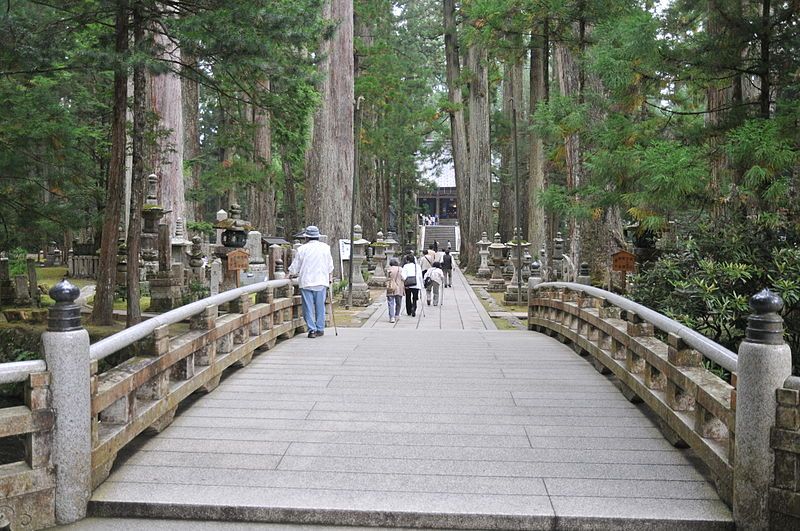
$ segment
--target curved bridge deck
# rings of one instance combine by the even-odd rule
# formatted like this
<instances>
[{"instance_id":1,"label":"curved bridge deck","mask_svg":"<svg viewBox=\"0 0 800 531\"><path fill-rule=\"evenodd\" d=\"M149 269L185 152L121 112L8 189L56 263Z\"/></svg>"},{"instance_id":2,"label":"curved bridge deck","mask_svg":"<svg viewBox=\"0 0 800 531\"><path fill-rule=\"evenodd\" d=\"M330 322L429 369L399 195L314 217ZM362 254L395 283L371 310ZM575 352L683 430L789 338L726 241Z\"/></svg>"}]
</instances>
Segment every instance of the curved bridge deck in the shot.
<instances>
[{"instance_id":1,"label":"curved bridge deck","mask_svg":"<svg viewBox=\"0 0 800 531\"><path fill-rule=\"evenodd\" d=\"M366 328L331 330L319 339L296 338L282 343L223 381L219 388L182 412L164 432L141 443L94 493L89 511L96 516L178 518L316 524L442 528L603 529L733 529L731 513L685 453L672 447L644 413L627 401L610 380L560 342L534 332L496 331L459 273L454 290L446 289L443 308L425 307L427 313L417 326L405 315L393 329L379 313Z\"/></svg>"}]
</instances>

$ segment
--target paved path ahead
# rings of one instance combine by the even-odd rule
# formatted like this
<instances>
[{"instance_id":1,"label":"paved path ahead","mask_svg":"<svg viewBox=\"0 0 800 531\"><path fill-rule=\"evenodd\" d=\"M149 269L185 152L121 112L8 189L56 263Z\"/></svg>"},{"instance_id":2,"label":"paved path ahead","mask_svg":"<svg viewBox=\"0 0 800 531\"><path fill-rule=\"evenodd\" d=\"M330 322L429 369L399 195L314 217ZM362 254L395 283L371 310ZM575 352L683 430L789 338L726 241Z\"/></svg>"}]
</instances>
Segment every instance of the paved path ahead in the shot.
<instances>
[{"instance_id":1,"label":"paved path ahead","mask_svg":"<svg viewBox=\"0 0 800 531\"><path fill-rule=\"evenodd\" d=\"M453 330L463 329L470 330L478 330L482 329L495 330L495 326L482 304L462 273L456 269L453 273L453 288L441 288L440 304L436 306L426 304L424 291L418 305L417 316L413 318L405 314L405 299L403 299L401 317L396 323L389 323L388 308L384 298L380 307L364 325L364 328L372 328L410 330L428 330L432 329Z\"/></svg>"},{"instance_id":2,"label":"paved path ahead","mask_svg":"<svg viewBox=\"0 0 800 531\"><path fill-rule=\"evenodd\" d=\"M183 412L165 432L144 442L94 494L90 510L97 516L139 516L312 524L442 528L599 529L732 529L731 515L714 490L683 453L667 443L652 422L622 396L615 386L565 345L533 332L492 330L462 285L439 311L439 326L432 311L413 326L408 318L393 327L378 314L367 328L341 330L313 340L301 336L255 358L250 366L229 375L217 389Z\"/></svg>"}]
</instances>

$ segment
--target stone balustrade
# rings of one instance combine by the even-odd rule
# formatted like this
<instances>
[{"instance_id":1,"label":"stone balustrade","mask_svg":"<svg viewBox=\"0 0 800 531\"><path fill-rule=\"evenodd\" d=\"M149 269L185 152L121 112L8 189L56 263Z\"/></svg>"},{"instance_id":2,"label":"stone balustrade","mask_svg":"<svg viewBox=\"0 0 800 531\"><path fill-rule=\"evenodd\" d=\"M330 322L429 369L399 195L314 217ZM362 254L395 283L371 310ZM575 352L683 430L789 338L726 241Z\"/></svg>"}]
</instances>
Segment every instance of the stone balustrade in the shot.
<instances>
[{"instance_id":1,"label":"stone balustrade","mask_svg":"<svg viewBox=\"0 0 800 531\"><path fill-rule=\"evenodd\" d=\"M721 498L733 508L736 527L744 529L791 529L800 527L800 378L791 376L791 354L782 337L781 299L767 289L750 299L752 311L744 339L737 355L671 319L617 295L589 286L555 282L529 285L529 328L553 335L589 359L598 371L616 376L629 400L642 401L655 413L665 437L673 443L689 445L713 474ZM730 383L720 375L730 375Z\"/></svg>"},{"instance_id":2,"label":"stone balustrade","mask_svg":"<svg viewBox=\"0 0 800 531\"><path fill-rule=\"evenodd\" d=\"M800 377L789 377L783 387L777 390L776 396L778 404L776 412L775 425L771 431L770 444L775 456L775 470L770 492L769 507L771 514L770 524L772 529L800 529Z\"/></svg>"},{"instance_id":3,"label":"stone balustrade","mask_svg":"<svg viewBox=\"0 0 800 531\"><path fill-rule=\"evenodd\" d=\"M216 304L207 304L189 318L188 329L186 323L168 318L171 312L158 317L168 322L154 328L148 336L129 345L136 354L108 371L98 373L98 360L94 350L103 349L102 341L93 346L91 374L92 448L92 484L94 488L105 480L120 449L145 430L159 432L169 425L180 402L196 391L210 392L218 385L222 372L231 366L242 367L249 363L255 353L271 349L279 338L290 339L298 329L303 329L300 297L288 280L259 283L260 290L238 289L242 293L228 303L229 312L222 314Z\"/></svg>"},{"instance_id":4,"label":"stone balustrade","mask_svg":"<svg viewBox=\"0 0 800 531\"><path fill-rule=\"evenodd\" d=\"M79 308L73 304L79 290L66 282L59 283L49 292L57 303L50 311L49 329L43 336L45 360L0 364L0 384L26 382L25 405L0 409L0 438L22 435L26 437L26 460L0 466L0 492L5 497L0 505L0 524L5 517L12 529L39 529L84 518L90 492L105 480L119 451L145 430L160 431L170 424L180 403L192 393L213 391L225 369L247 366L255 354L273 348L279 339L287 339L304 330L301 302L295 281L287 279L263 282L216 295L157 316L89 346L87 332L80 325ZM125 361L101 372L101 361L116 354Z\"/></svg>"},{"instance_id":5,"label":"stone balustrade","mask_svg":"<svg viewBox=\"0 0 800 531\"><path fill-rule=\"evenodd\" d=\"M55 525L54 507L55 491L55 480L51 459L52 435L54 424L54 411L51 404L50 383L50 373L46 372L43 361L9 363L0 365L0 383L25 383L24 393L25 405L0 408L0 438L13 437L24 437L25 460L0 465L0 492L2 496L0 503L0 524L9 525L11 529L39 529Z\"/></svg>"}]
</instances>

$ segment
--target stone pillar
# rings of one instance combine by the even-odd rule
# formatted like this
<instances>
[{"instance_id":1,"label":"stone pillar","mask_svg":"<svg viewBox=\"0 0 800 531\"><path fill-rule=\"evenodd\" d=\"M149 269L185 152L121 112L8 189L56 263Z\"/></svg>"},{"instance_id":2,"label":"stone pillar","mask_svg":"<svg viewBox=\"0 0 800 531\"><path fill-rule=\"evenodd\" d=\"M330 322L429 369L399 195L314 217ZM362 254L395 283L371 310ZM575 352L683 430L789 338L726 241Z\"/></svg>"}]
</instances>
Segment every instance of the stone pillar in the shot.
<instances>
[{"instance_id":1,"label":"stone pillar","mask_svg":"<svg viewBox=\"0 0 800 531\"><path fill-rule=\"evenodd\" d=\"M476 243L479 247L480 264L477 271L477 277L482 278L488 278L491 274L491 270L488 263L489 254L490 254L488 249L492 242L488 240L488 236L486 232L482 232L481 240Z\"/></svg>"},{"instance_id":2,"label":"stone pillar","mask_svg":"<svg viewBox=\"0 0 800 531\"><path fill-rule=\"evenodd\" d=\"M206 285L203 267L202 239L198 236L194 236L192 239L192 245L189 254L189 266L191 269L191 278L190 282L193 281L201 284L205 286Z\"/></svg>"},{"instance_id":3,"label":"stone pillar","mask_svg":"<svg viewBox=\"0 0 800 531\"><path fill-rule=\"evenodd\" d=\"M748 320L746 337L739 346L737 372L735 450L733 508L735 523L738 529L769 529L768 494L773 475L774 453L770 446L770 431L774 423L776 407L776 390L782 387L787 377L791 375L791 348L783 341L783 321L779 314L784 304L779 296L766 289L751 298L750 306L753 311Z\"/></svg>"},{"instance_id":4,"label":"stone pillar","mask_svg":"<svg viewBox=\"0 0 800 531\"><path fill-rule=\"evenodd\" d=\"M216 217L217 225L220 225L220 223L228 218L228 214L225 210L221 209L216 213ZM224 229L220 228L216 228L216 239L215 243L218 245L222 245L222 234Z\"/></svg>"},{"instance_id":5,"label":"stone pillar","mask_svg":"<svg viewBox=\"0 0 800 531\"><path fill-rule=\"evenodd\" d=\"M385 287L386 281L385 267L386 265L386 245L383 232L379 231L377 234L376 242L373 244L375 268L372 275L369 280L368 285L376 287Z\"/></svg>"},{"instance_id":6,"label":"stone pillar","mask_svg":"<svg viewBox=\"0 0 800 531\"><path fill-rule=\"evenodd\" d=\"M55 519L58 524L67 524L84 518L91 493L91 438L92 428L91 415L89 334L81 325L80 309L74 302L79 295L79 289L64 279L51 288L49 295L56 303L48 312L48 330L42 334L42 342L46 364L52 378L51 388L53 409L56 413L53 434L52 462L55 466Z\"/></svg>"},{"instance_id":7,"label":"stone pillar","mask_svg":"<svg viewBox=\"0 0 800 531\"><path fill-rule=\"evenodd\" d=\"M210 295L216 295L220 293L220 287L222 280L222 263L221 258L215 257L211 263L210 268L210 282L209 280Z\"/></svg>"},{"instance_id":8,"label":"stone pillar","mask_svg":"<svg viewBox=\"0 0 800 531\"><path fill-rule=\"evenodd\" d=\"M353 262L352 297L352 304L356 306L368 306L371 301L369 288L363 278L361 270L361 266L365 259L365 251L369 241L362 238L362 229L360 225L355 225L354 230L354 240L351 246L351 258Z\"/></svg>"},{"instance_id":9,"label":"stone pillar","mask_svg":"<svg viewBox=\"0 0 800 531\"><path fill-rule=\"evenodd\" d=\"M245 246L249 253L249 259L247 277L240 285L245 285L265 281L267 277L267 269L266 262L263 255L262 238L261 232L253 230L248 232L246 245Z\"/></svg>"},{"instance_id":10,"label":"stone pillar","mask_svg":"<svg viewBox=\"0 0 800 531\"><path fill-rule=\"evenodd\" d=\"M39 307L41 298L38 286L38 280L34 258L27 258L26 261L28 287L30 300L34 306Z\"/></svg>"}]
</instances>

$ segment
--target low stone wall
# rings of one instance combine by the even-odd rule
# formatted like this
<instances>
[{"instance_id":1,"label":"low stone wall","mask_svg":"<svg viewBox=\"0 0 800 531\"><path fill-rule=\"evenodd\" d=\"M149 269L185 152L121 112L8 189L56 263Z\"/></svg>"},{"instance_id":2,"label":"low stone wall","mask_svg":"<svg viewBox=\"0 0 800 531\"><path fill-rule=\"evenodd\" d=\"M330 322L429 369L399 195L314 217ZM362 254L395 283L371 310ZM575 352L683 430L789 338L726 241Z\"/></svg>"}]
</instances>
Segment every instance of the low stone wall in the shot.
<instances>
[{"instance_id":1,"label":"low stone wall","mask_svg":"<svg viewBox=\"0 0 800 531\"><path fill-rule=\"evenodd\" d=\"M775 424L771 434L771 445L775 456L773 485L770 489L769 507L770 511L770 525L772 529L800 529L800 378L789 378L785 387L777 390L778 403Z\"/></svg>"}]
</instances>

